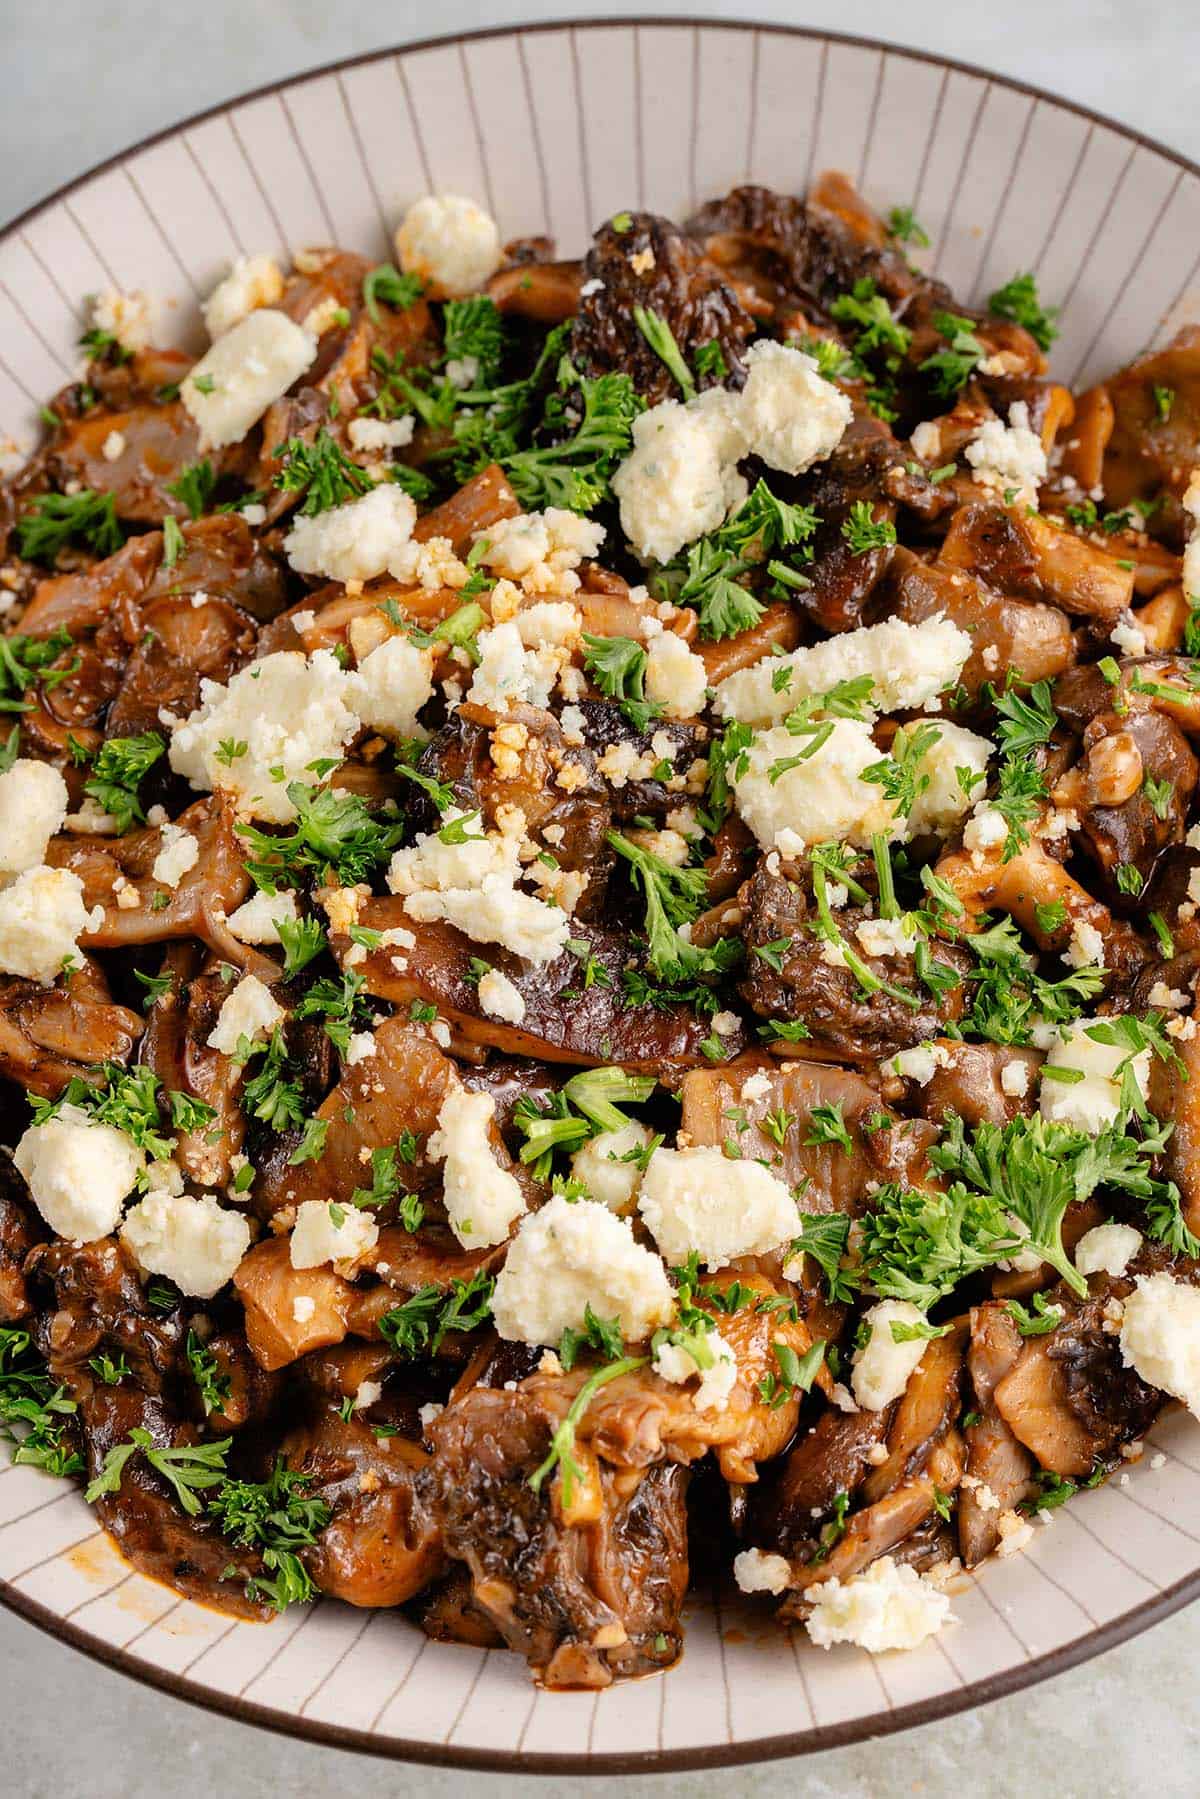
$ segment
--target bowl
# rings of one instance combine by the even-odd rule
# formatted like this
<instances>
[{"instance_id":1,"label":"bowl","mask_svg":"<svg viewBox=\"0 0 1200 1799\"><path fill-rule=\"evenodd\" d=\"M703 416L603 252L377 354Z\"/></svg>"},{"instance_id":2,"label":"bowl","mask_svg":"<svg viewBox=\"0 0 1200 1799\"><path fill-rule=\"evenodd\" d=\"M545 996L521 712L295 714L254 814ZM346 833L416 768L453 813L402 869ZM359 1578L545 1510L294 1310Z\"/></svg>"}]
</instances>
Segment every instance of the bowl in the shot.
<instances>
[{"instance_id":1,"label":"bowl","mask_svg":"<svg viewBox=\"0 0 1200 1799\"><path fill-rule=\"evenodd\" d=\"M1025 268L1062 310L1054 367L1073 386L1095 379L1200 315L1200 169L1134 132L1047 93L934 56L804 29L710 22L620 21L489 30L350 60L214 108L117 156L20 217L0 237L0 437L23 447L35 441L37 406L75 372L82 296L103 287L141 288L160 299L158 341L199 343L199 302L236 255L329 241L384 258L393 224L418 193L449 188L485 202L506 237L546 232L566 255L583 249L589 224L632 204L681 217L705 198L747 181L799 192L821 168L845 169L878 208L911 204L932 240L918 255L970 303ZM717 1766L806 1752L905 1728L1018 1689L1111 1646L1200 1593L1200 1424L1176 1413L1159 1420L1139 1464L1058 1510L1026 1550L956 1582L954 1625L913 1653L878 1657L789 1638L728 1591L692 1597L682 1668L593 1695L539 1692L511 1653L434 1643L399 1615L323 1603L265 1626L232 1620L184 1600L127 1567L72 1487L25 1466L0 1471L0 1598L9 1608L87 1654L177 1696L299 1737L405 1759L508 1771L588 1773Z\"/></svg>"}]
</instances>

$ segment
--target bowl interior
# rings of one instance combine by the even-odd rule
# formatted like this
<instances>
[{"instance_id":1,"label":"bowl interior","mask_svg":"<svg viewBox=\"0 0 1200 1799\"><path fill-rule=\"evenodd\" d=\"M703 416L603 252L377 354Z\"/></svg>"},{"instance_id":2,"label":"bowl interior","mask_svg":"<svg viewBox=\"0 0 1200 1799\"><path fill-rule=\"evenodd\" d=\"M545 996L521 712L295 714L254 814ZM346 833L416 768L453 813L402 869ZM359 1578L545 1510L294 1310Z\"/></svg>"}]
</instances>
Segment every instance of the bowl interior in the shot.
<instances>
[{"instance_id":1,"label":"bowl interior","mask_svg":"<svg viewBox=\"0 0 1200 1799\"><path fill-rule=\"evenodd\" d=\"M159 342L197 342L200 301L235 256L331 241L382 258L405 205L426 190L462 191L488 204L505 237L545 233L572 255L599 219L634 204L681 217L705 198L747 181L799 192L819 169L845 169L877 206L912 205L932 242L917 255L971 303L1023 268L1034 270L1046 300L1062 307L1055 368L1072 385L1096 378L1200 314L1200 172L1169 152L1052 97L929 57L787 28L626 22L497 31L359 60L228 104L120 157L27 214L0 239L0 437L19 447L36 441L36 407L76 372L82 296L108 287L145 289L158 304ZM0 1598L77 1646L174 1691L278 1728L400 1756L496 1767L600 1769L711 1764L801 1751L906 1725L1014 1688L1120 1639L1182 1603L1200 1587L1200 1535L1185 1527L1200 1495L1200 1426L1173 1415L1154 1429L1142 1464L1060 1510L1028 1551L961 1580L954 1627L913 1654L880 1658L790 1640L729 1593L693 1600L682 1669L594 1696L537 1693L515 1656L429 1642L401 1617L325 1604L264 1627L221 1618L132 1573L100 1533L76 1490L25 1467L0 1472Z\"/></svg>"}]
</instances>

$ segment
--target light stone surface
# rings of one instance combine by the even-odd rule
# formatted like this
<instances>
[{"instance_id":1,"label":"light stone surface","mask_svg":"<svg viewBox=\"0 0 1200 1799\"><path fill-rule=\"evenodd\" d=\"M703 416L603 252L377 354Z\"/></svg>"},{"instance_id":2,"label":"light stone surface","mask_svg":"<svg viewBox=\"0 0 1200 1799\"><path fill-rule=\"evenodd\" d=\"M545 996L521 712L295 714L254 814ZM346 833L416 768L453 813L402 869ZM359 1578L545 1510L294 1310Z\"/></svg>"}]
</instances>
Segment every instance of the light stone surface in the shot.
<instances>
[{"instance_id":1,"label":"light stone surface","mask_svg":"<svg viewBox=\"0 0 1200 1799\"><path fill-rule=\"evenodd\" d=\"M606 0L455 0L363 0L340 8L319 0L210 0L188 8L141 0L61 0L52 7L0 2L7 82L0 132L0 218L13 216L62 182L140 137L248 88L323 62L430 34L542 18L636 11ZM759 1768L603 1782L620 1799L673 1799L718 1793L736 1799L766 1790L818 1799L873 1799L913 1793L923 1799L1008 1799L1015 1791L1053 1793L1056 1799L1119 1799L1152 1788L1158 1799L1200 1792L1200 1691L1190 1672L1200 1658L1200 1609L1193 1609L1062 1677L981 1710L877 1742ZM216 1790L226 1799L309 1799L352 1790L356 1799L448 1798L469 1791L485 1799L582 1794L578 1779L513 1779L384 1763L279 1738L186 1707L80 1658L6 1612L0 1612L0 1717L5 1723L2 1790L16 1799L209 1799ZM1099 108L1199 158L1200 126L1194 70L1196 0L1160 0L1153 13L1112 0L1010 0L1002 7L947 7L939 0L910 0L901 13L870 0L720 0L714 14L786 21L887 38L985 65ZM655 0L645 11L683 17L706 9L702 0Z\"/></svg>"}]
</instances>

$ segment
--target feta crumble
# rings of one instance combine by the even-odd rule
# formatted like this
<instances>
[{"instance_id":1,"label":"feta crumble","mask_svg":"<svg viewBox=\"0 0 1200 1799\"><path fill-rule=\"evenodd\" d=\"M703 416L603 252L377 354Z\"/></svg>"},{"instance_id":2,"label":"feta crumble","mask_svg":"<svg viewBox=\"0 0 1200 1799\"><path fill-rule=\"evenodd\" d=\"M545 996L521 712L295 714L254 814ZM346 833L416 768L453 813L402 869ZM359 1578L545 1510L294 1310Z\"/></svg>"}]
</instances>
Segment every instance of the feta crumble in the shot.
<instances>
[{"instance_id":1,"label":"feta crumble","mask_svg":"<svg viewBox=\"0 0 1200 1799\"><path fill-rule=\"evenodd\" d=\"M419 724L418 713L433 694L433 653L400 635L389 638L364 657L358 667L352 702L362 722L371 728L401 738L426 737L426 733Z\"/></svg>"},{"instance_id":2,"label":"feta crumble","mask_svg":"<svg viewBox=\"0 0 1200 1799\"><path fill-rule=\"evenodd\" d=\"M0 777L0 877L17 875L42 865L49 840L63 827L70 801L63 775L49 763L20 757Z\"/></svg>"},{"instance_id":3,"label":"feta crumble","mask_svg":"<svg viewBox=\"0 0 1200 1799\"><path fill-rule=\"evenodd\" d=\"M844 1582L835 1577L805 1589L804 1599L813 1608L805 1624L812 1642L825 1649L842 1642L855 1643L873 1654L916 1647L951 1621L950 1600L928 1578L884 1555L863 1572Z\"/></svg>"},{"instance_id":4,"label":"feta crumble","mask_svg":"<svg viewBox=\"0 0 1200 1799\"><path fill-rule=\"evenodd\" d=\"M266 985L254 975L244 975L222 1003L216 1022L206 1041L208 1046L226 1055L234 1055L243 1036L252 1044L270 1035L286 1016Z\"/></svg>"},{"instance_id":5,"label":"feta crumble","mask_svg":"<svg viewBox=\"0 0 1200 1799\"><path fill-rule=\"evenodd\" d=\"M508 976L501 971L493 968L480 979L477 990L481 1009L490 1016L518 1026L526 1015L526 1003L524 998Z\"/></svg>"},{"instance_id":6,"label":"feta crumble","mask_svg":"<svg viewBox=\"0 0 1200 1799\"><path fill-rule=\"evenodd\" d=\"M373 1216L365 1209L352 1205L333 1206L326 1200L302 1201L298 1207L289 1245L289 1255L292 1268L302 1270L330 1263L353 1263L373 1249L378 1241L379 1227Z\"/></svg>"},{"instance_id":7,"label":"feta crumble","mask_svg":"<svg viewBox=\"0 0 1200 1799\"><path fill-rule=\"evenodd\" d=\"M227 918L228 929L239 942L252 945L270 945L280 943L279 923L298 923L299 913L295 894L289 890L279 890L273 895L260 891L256 892Z\"/></svg>"},{"instance_id":8,"label":"feta crumble","mask_svg":"<svg viewBox=\"0 0 1200 1799\"><path fill-rule=\"evenodd\" d=\"M1143 1381L1183 1402L1193 1414L1200 1417L1200 1288L1175 1279L1166 1272L1138 1276L1134 1290L1125 1301L1120 1333L1120 1344L1124 1365L1134 1368Z\"/></svg>"},{"instance_id":9,"label":"feta crumble","mask_svg":"<svg viewBox=\"0 0 1200 1799\"><path fill-rule=\"evenodd\" d=\"M711 1361L706 1366L685 1346L663 1342L654 1353L653 1371L667 1382L682 1385L699 1376L699 1384L693 1398L696 1410L720 1412L726 1409L729 1396L737 1382L738 1370L735 1354L726 1339L716 1330L706 1332L703 1341Z\"/></svg>"},{"instance_id":10,"label":"feta crumble","mask_svg":"<svg viewBox=\"0 0 1200 1799\"><path fill-rule=\"evenodd\" d=\"M649 1159L637 1206L658 1247L671 1265L682 1264L693 1249L708 1267L717 1267L739 1256L765 1254L800 1233L798 1206L785 1184L757 1161L728 1159L718 1147L701 1146L679 1149L657 1148Z\"/></svg>"},{"instance_id":11,"label":"feta crumble","mask_svg":"<svg viewBox=\"0 0 1200 1799\"><path fill-rule=\"evenodd\" d=\"M120 1238L144 1271L171 1279L186 1296L210 1299L234 1274L250 1243L250 1228L245 1218L222 1207L215 1198L150 1192L126 1214Z\"/></svg>"},{"instance_id":12,"label":"feta crumble","mask_svg":"<svg viewBox=\"0 0 1200 1799\"><path fill-rule=\"evenodd\" d=\"M217 341L252 312L261 307L275 307L284 294L284 279L279 266L269 254L237 258L228 273L213 290L204 304L204 321L211 340Z\"/></svg>"},{"instance_id":13,"label":"feta crumble","mask_svg":"<svg viewBox=\"0 0 1200 1799\"><path fill-rule=\"evenodd\" d=\"M394 483L384 481L359 497L310 516L297 515L283 544L290 566L298 572L342 583L366 582L392 570L409 543L417 514L413 499Z\"/></svg>"},{"instance_id":14,"label":"feta crumble","mask_svg":"<svg viewBox=\"0 0 1200 1799\"><path fill-rule=\"evenodd\" d=\"M317 354L317 339L279 310L265 308L254 310L219 338L189 372L180 385L181 402L198 427L200 451L222 448L241 441L253 426L311 365Z\"/></svg>"},{"instance_id":15,"label":"feta crumble","mask_svg":"<svg viewBox=\"0 0 1200 1799\"><path fill-rule=\"evenodd\" d=\"M902 1395L927 1346L925 1338L896 1342L892 1330L892 1324L915 1326L926 1324L925 1314L915 1305L907 1301L884 1299L870 1308L863 1319L870 1332L864 1345L855 1351L852 1366L851 1385L855 1400L862 1409L879 1412Z\"/></svg>"},{"instance_id":16,"label":"feta crumble","mask_svg":"<svg viewBox=\"0 0 1200 1799\"><path fill-rule=\"evenodd\" d=\"M176 889L184 876L197 864L200 854L200 844L195 835L177 824L167 823L162 828L159 849L151 868L152 878L170 889Z\"/></svg>"},{"instance_id":17,"label":"feta crumble","mask_svg":"<svg viewBox=\"0 0 1200 1799\"><path fill-rule=\"evenodd\" d=\"M675 1308L674 1292L660 1258L636 1242L629 1224L595 1201L569 1201L559 1194L525 1220L509 1248L505 1264L497 1278L492 1308L497 1331L503 1339L556 1346L565 1328L585 1329L587 1307L600 1318L616 1318L627 1341L641 1341L656 1328L669 1323Z\"/></svg>"},{"instance_id":18,"label":"feta crumble","mask_svg":"<svg viewBox=\"0 0 1200 1799\"><path fill-rule=\"evenodd\" d=\"M84 902L82 882L72 870L40 865L24 871L0 893L0 972L30 979L48 986L55 980L67 958L77 953L81 934L99 929L104 919L104 907L98 906L89 911Z\"/></svg>"},{"instance_id":19,"label":"feta crumble","mask_svg":"<svg viewBox=\"0 0 1200 1799\"><path fill-rule=\"evenodd\" d=\"M92 1120L81 1108L67 1104L44 1123L27 1127L14 1150L13 1163L26 1182L37 1210L54 1233L72 1242L90 1242L110 1235L118 1224L125 1201L146 1165L146 1154L121 1130Z\"/></svg>"},{"instance_id":20,"label":"feta crumble","mask_svg":"<svg viewBox=\"0 0 1200 1799\"><path fill-rule=\"evenodd\" d=\"M517 836L470 832L462 844L444 844L436 831L419 835L415 843L394 853L387 876L388 889L404 897L405 912L422 923L443 919L480 943L497 943L532 962L543 966L563 952L571 928L565 912L515 887L521 869ZM458 820L476 817L453 809L444 815L441 830Z\"/></svg>"},{"instance_id":21,"label":"feta crumble","mask_svg":"<svg viewBox=\"0 0 1200 1799\"><path fill-rule=\"evenodd\" d=\"M971 638L941 614L914 624L894 619L842 633L780 656L765 656L758 662L727 677L716 689L716 710L722 716L760 727L778 723L803 699L829 692L840 682L868 677L874 682L868 706L879 713L920 709L957 680L971 652Z\"/></svg>"},{"instance_id":22,"label":"feta crumble","mask_svg":"<svg viewBox=\"0 0 1200 1799\"><path fill-rule=\"evenodd\" d=\"M464 296L482 288L499 266L501 258L499 234L495 222L474 200L450 193L423 196L410 206L395 234L395 249L403 272L420 276L429 298L437 300Z\"/></svg>"},{"instance_id":23,"label":"feta crumble","mask_svg":"<svg viewBox=\"0 0 1200 1799\"><path fill-rule=\"evenodd\" d=\"M1115 1121L1121 1107L1121 1080L1117 1071L1131 1056L1126 1045L1101 1043L1086 1034L1089 1028L1104 1025L1105 1020L1084 1018L1061 1026L1047 1055L1047 1066L1082 1072L1082 1081L1061 1081L1043 1072L1039 1101L1043 1118L1093 1135ZM1131 1071L1143 1096L1147 1092L1151 1053L1148 1048L1132 1056Z\"/></svg>"},{"instance_id":24,"label":"feta crumble","mask_svg":"<svg viewBox=\"0 0 1200 1799\"><path fill-rule=\"evenodd\" d=\"M764 1593L778 1595L787 1590L791 1581L791 1568L789 1562L781 1555L752 1548L740 1552L734 1557L733 1572L737 1586L744 1594Z\"/></svg>"},{"instance_id":25,"label":"feta crumble","mask_svg":"<svg viewBox=\"0 0 1200 1799\"><path fill-rule=\"evenodd\" d=\"M292 781L315 782L312 763L338 760L358 729L355 677L344 672L331 651L320 648L307 658L302 651L277 651L242 669L225 685L206 679L201 681L201 706L173 729L169 750L170 767L198 789L229 791L239 811L271 823L288 823L296 814L285 788ZM232 743L245 751L224 760L221 745Z\"/></svg>"},{"instance_id":26,"label":"feta crumble","mask_svg":"<svg viewBox=\"0 0 1200 1799\"><path fill-rule=\"evenodd\" d=\"M1015 489L1015 500L1023 505L1036 505L1038 488L1048 475L1047 460L1040 436L1031 428L1027 402L1017 401L1010 406L1007 426L998 418L991 418L982 425L963 453L974 472L975 479L984 485L1005 492Z\"/></svg>"},{"instance_id":27,"label":"feta crumble","mask_svg":"<svg viewBox=\"0 0 1200 1799\"><path fill-rule=\"evenodd\" d=\"M707 692L707 672L702 658L694 653L677 633L665 630L652 638L646 651L645 690L647 699L661 703L665 717L676 719L693 718L704 709Z\"/></svg>"},{"instance_id":28,"label":"feta crumble","mask_svg":"<svg viewBox=\"0 0 1200 1799\"><path fill-rule=\"evenodd\" d=\"M436 1129L430 1136L425 1150L430 1160L443 1162L444 1202L451 1228L463 1247L477 1248L505 1241L516 1219L527 1209L525 1196L515 1176L496 1161L490 1128L495 1114L495 1102L491 1095L456 1086L448 1092L440 1107Z\"/></svg>"},{"instance_id":29,"label":"feta crumble","mask_svg":"<svg viewBox=\"0 0 1200 1799\"><path fill-rule=\"evenodd\" d=\"M1137 1256L1143 1241L1142 1233L1130 1225L1111 1221L1094 1227L1082 1235L1075 1246L1074 1259L1076 1270L1085 1276L1103 1271L1116 1279L1124 1274L1131 1261Z\"/></svg>"},{"instance_id":30,"label":"feta crumble","mask_svg":"<svg viewBox=\"0 0 1200 1799\"><path fill-rule=\"evenodd\" d=\"M591 1197L618 1214L628 1213L641 1180L641 1168L634 1155L645 1150L653 1139L649 1130L635 1119L615 1130L602 1132L588 1140L571 1158L571 1174L583 1183Z\"/></svg>"}]
</instances>

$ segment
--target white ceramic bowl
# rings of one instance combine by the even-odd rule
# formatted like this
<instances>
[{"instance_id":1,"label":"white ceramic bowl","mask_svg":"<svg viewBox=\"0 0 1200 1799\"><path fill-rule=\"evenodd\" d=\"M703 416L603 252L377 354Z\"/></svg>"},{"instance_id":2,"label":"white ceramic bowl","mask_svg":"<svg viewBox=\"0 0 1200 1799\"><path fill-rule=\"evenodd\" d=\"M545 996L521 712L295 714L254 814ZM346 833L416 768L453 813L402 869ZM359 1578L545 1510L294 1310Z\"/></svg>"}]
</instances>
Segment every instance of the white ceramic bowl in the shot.
<instances>
[{"instance_id":1,"label":"white ceramic bowl","mask_svg":"<svg viewBox=\"0 0 1200 1799\"><path fill-rule=\"evenodd\" d=\"M194 340L202 297L235 255L329 241L384 257L390 228L418 193L443 188L479 197L509 235L549 232L565 254L583 249L589 225L628 205L677 215L745 180L798 192L823 167L846 169L878 207L911 203L933 239L923 257L970 303L1020 269L1035 269L1046 298L1063 306L1055 365L1072 384L1097 377L1200 314L1200 170L1127 129L1017 83L922 54L775 26L627 22L492 31L358 59L217 108L119 156L17 220L0 239L0 437L32 442L34 410L76 367L81 296L107 286L142 288L162 301L159 340ZM914 1654L878 1657L791 1640L725 1594L693 1600L684 1662L676 1672L590 1696L537 1692L515 1655L432 1643L399 1616L324 1604L265 1626L228 1621L131 1572L95 1525L77 1490L24 1467L0 1471L0 1599L77 1648L182 1697L294 1734L399 1757L492 1768L589 1772L708 1766L800 1752L896 1729L1014 1690L1141 1630L1200 1592L1200 1427L1177 1415L1161 1421L1137 1467L1060 1509L1028 1550L961 1582L954 1626Z\"/></svg>"}]
</instances>

